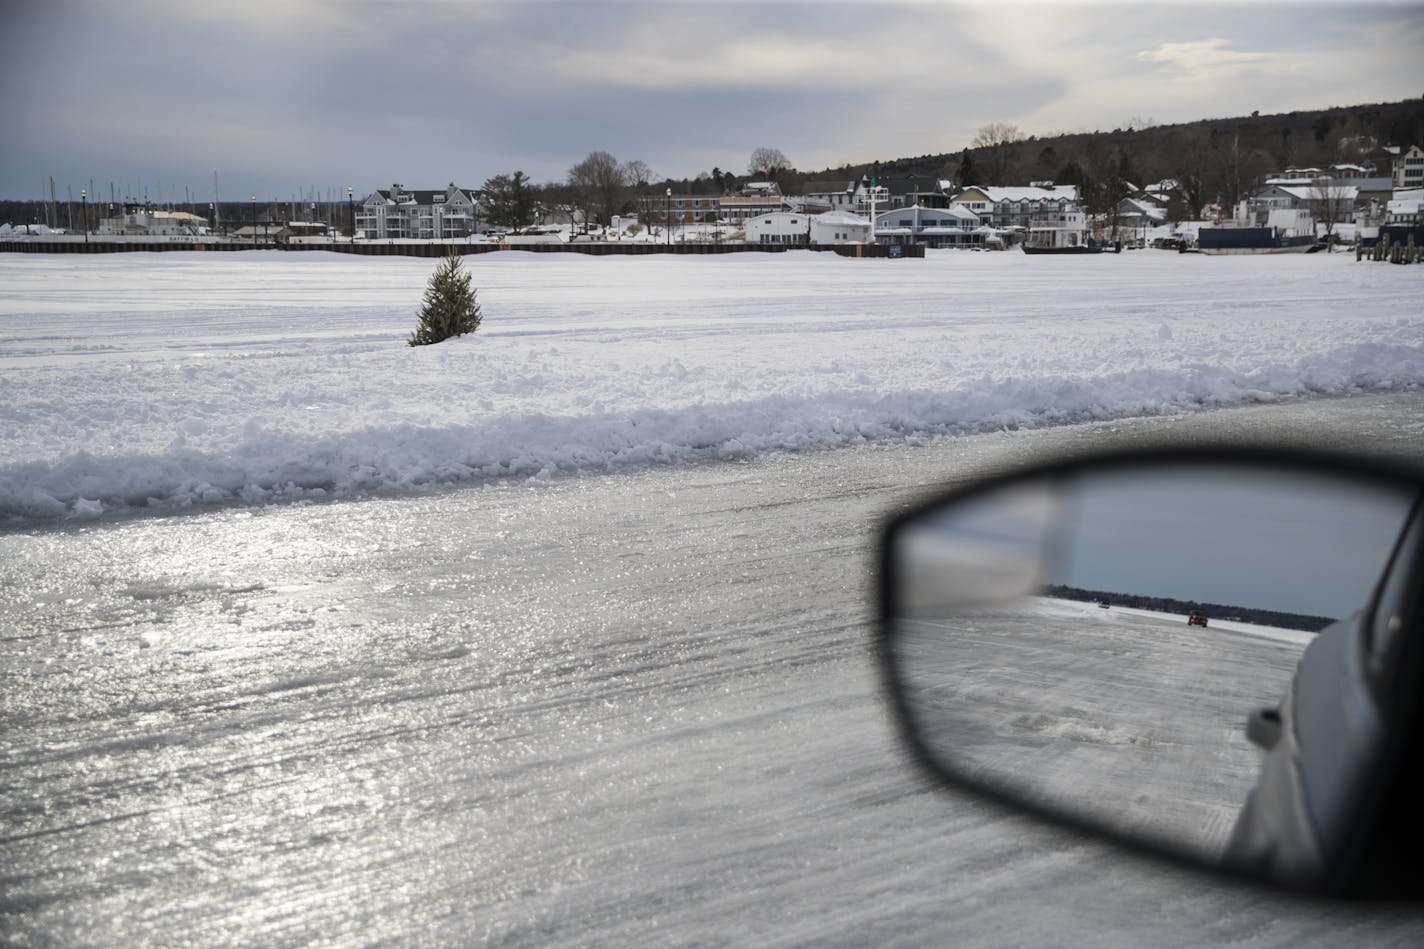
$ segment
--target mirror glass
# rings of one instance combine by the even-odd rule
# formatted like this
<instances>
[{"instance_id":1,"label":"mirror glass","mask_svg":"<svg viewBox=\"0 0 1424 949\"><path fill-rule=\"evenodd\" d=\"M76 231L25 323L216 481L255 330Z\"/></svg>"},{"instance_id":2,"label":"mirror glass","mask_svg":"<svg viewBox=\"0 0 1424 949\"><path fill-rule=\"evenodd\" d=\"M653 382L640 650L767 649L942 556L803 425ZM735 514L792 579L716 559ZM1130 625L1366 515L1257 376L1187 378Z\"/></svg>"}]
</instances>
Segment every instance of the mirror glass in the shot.
<instances>
[{"instance_id":1,"label":"mirror glass","mask_svg":"<svg viewBox=\"0 0 1424 949\"><path fill-rule=\"evenodd\" d=\"M1237 463L1145 464L1092 468L1012 484L927 510L899 528L891 538L887 637L897 692L920 749L954 778L1093 826L1213 862L1222 860L1240 812L1261 771L1263 750L1246 737L1248 715L1281 705L1303 651L1322 630L1355 617L1371 598L1409 515L1413 495L1403 486Z\"/></svg>"}]
</instances>

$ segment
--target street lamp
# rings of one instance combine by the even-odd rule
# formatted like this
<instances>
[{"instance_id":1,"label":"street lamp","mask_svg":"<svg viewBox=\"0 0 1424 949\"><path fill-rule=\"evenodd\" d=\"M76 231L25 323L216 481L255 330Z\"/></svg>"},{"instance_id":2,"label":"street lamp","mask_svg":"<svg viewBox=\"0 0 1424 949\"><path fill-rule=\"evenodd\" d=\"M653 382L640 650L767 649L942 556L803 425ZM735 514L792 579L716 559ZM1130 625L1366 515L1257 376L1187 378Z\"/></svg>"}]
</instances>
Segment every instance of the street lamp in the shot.
<instances>
[{"instance_id":1,"label":"street lamp","mask_svg":"<svg viewBox=\"0 0 1424 949\"><path fill-rule=\"evenodd\" d=\"M348 214L350 222L351 234L351 243L354 249L355 236L354 215L354 196L352 187L348 186L347 190L348 196Z\"/></svg>"},{"instance_id":2,"label":"street lamp","mask_svg":"<svg viewBox=\"0 0 1424 949\"><path fill-rule=\"evenodd\" d=\"M87 214L87 189L81 189L82 209L82 222L84 230L84 241L87 245L89 241L89 234ZM72 195L72 191L69 193Z\"/></svg>"},{"instance_id":3,"label":"street lamp","mask_svg":"<svg viewBox=\"0 0 1424 949\"><path fill-rule=\"evenodd\" d=\"M250 197L251 203L251 224L253 236L253 243L254 249L257 245L256 214L256 202L255 193Z\"/></svg>"},{"instance_id":4,"label":"street lamp","mask_svg":"<svg viewBox=\"0 0 1424 949\"><path fill-rule=\"evenodd\" d=\"M667 210L665 216L667 231L667 244L670 248L671 240L671 212L670 214L672 189L670 187L666 189Z\"/></svg>"}]
</instances>

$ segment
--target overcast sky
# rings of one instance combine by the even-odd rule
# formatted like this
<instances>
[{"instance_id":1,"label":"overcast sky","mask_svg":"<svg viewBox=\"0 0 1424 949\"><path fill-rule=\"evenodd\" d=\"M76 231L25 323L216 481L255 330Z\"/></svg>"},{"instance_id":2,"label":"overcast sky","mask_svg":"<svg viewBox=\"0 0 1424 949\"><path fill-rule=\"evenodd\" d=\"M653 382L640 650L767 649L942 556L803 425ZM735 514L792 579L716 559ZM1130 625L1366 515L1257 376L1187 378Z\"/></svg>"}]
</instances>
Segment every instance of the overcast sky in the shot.
<instances>
[{"instance_id":1,"label":"overcast sky","mask_svg":"<svg viewBox=\"0 0 1424 949\"><path fill-rule=\"evenodd\" d=\"M333 0L0 0L0 87L6 119L0 157L0 197L41 198L52 175L61 198L90 184L106 200L110 191L210 200L216 171L224 200L372 190L398 181L409 187L476 186L492 175L520 168L537 181L563 180L570 166L596 148L648 163L657 176L691 177L717 166L743 175L754 147L775 147L801 170L962 149L984 123L1009 122L1031 134L1115 128L1135 119L1168 122L1405 99L1424 92L1424 3L1310 2L1231 4L952 2L621 2L610 0L337 2Z\"/></svg>"}]
</instances>

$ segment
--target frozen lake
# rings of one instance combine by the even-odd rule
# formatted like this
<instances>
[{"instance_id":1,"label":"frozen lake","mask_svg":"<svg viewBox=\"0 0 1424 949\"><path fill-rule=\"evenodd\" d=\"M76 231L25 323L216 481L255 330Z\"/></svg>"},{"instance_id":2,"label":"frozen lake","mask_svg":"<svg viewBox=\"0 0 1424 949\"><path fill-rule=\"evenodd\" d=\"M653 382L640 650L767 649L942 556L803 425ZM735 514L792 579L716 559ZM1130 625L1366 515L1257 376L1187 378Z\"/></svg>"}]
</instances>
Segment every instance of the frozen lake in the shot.
<instances>
[{"instance_id":1,"label":"frozen lake","mask_svg":"<svg viewBox=\"0 0 1424 949\"><path fill-rule=\"evenodd\" d=\"M631 469L676 462L749 458L763 454L1155 414L1424 383L1424 293L1410 268L1358 263L1348 254L1226 259L1152 251L1083 258L1028 257L1018 253L933 252L925 260L857 260L807 252L727 257L594 258L509 252L469 260L485 318L479 334L432 347L406 347L432 261L270 251L236 254L0 255L0 518L92 517L127 506L169 511L199 505L400 493L424 486Z\"/></svg>"}]
</instances>

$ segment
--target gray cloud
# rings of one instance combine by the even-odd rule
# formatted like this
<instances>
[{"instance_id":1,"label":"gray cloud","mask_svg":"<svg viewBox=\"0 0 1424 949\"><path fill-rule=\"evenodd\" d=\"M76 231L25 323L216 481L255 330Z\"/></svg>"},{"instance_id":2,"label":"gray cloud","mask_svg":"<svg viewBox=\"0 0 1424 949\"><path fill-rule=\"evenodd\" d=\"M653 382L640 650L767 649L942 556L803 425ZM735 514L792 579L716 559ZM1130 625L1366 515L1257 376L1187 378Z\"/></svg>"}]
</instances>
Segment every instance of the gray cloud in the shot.
<instances>
[{"instance_id":1,"label":"gray cloud","mask_svg":"<svg viewBox=\"0 0 1424 949\"><path fill-rule=\"evenodd\" d=\"M96 184L209 193L215 170L229 199L251 193L282 198L310 187L367 190L398 180L408 185L477 184L492 174L520 168L538 181L557 180L591 148L645 161L661 174L690 176L716 165L741 173L754 146L777 146L802 169L960 149L985 122L1007 120L1035 133L1113 126L1136 114L1164 121L1404 98L1421 91L1419 4L1190 6L903 3L367 2L245 0L241 2L22 0L6 5L0 39L0 80L9 120L0 162L0 195L35 198L50 174L61 187ZM1250 75L1249 103L1240 85Z\"/></svg>"}]
</instances>

